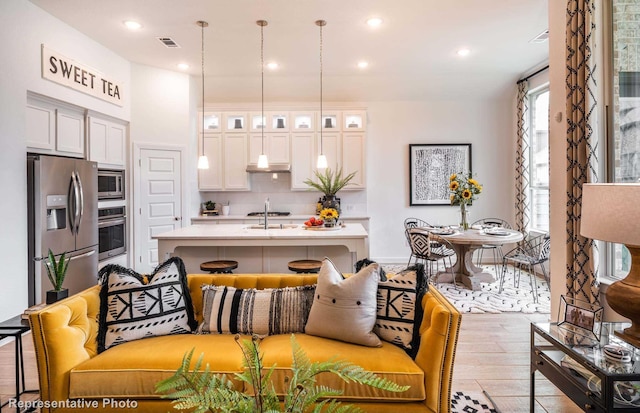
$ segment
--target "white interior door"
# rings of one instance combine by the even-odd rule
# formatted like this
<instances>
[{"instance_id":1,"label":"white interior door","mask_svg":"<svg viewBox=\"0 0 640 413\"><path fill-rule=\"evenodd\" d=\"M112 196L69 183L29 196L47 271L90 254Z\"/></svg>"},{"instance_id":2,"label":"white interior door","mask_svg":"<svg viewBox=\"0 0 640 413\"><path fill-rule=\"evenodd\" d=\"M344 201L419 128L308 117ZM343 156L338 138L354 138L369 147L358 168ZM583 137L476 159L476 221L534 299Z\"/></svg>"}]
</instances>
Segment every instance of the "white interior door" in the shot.
<instances>
[{"instance_id":1,"label":"white interior door","mask_svg":"<svg viewBox=\"0 0 640 413\"><path fill-rule=\"evenodd\" d=\"M149 273L158 265L158 253L157 240L152 239L153 235L173 230L182 226L182 176L181 151L168 149L149 149L141 148L140 152L138 193L139 197L138 209L139 231L136 235L137 242L135 267L138 272Z\"/></svg>"}]
</instances>

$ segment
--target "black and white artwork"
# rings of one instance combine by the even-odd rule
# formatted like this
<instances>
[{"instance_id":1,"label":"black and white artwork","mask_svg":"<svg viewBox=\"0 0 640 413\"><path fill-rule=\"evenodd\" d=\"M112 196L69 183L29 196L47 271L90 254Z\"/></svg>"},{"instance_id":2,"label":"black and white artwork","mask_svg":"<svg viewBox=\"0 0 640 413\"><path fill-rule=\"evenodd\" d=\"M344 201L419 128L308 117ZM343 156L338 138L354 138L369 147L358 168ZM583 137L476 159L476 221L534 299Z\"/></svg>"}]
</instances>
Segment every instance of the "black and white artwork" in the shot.
<instances>
[{"instance_id":1,"label":"black and white artwork","mask_svg":"<svg viewBox=\"0 0 640 413\"><path fill-rule=\"evenodd\" d=\"M449 177L454 173L467 175L471 173L471 144L409 144L410 183L410 206L431 205L450 205Z\"/></svg>"}]
</instances>

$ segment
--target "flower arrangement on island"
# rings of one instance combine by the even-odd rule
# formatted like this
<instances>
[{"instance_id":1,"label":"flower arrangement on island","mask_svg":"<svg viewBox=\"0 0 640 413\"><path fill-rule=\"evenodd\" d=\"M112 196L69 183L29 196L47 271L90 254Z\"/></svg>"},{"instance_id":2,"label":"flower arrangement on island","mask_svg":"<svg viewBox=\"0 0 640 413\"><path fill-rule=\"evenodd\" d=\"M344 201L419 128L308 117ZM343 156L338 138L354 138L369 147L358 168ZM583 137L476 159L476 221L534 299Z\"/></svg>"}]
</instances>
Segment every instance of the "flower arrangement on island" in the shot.
<instances>
[{"instance_id":1,"label":"flower arrangement on island","mask_svg":"<svg viewBox=\"0 0 640 413\"><path fill-rule=\"evenodd\" d=\"M335 225L339 217L339 215L338 211L334 208L324 208L320 213L320 218L324 221L325 225L326 226L330 227Z\"/></svg>"},{"instance_id":2,"label":"flower arrangement on island","mask_svg":"<svg viewBox=\"0 0 640 413\"><path fill-rule=\"evenodd\" d=\"M467 205L477 198L477 195L481 193L483 188L481 184L470 176L471 174L467 177L461 174L454 174L449 177L449 189L451 192L450 197L451 205L455 206L459 205L461 209L461 219L460 224L461 228L465 230L469 228L469 224L467 216Z\"/></svg>"}]
</instances>

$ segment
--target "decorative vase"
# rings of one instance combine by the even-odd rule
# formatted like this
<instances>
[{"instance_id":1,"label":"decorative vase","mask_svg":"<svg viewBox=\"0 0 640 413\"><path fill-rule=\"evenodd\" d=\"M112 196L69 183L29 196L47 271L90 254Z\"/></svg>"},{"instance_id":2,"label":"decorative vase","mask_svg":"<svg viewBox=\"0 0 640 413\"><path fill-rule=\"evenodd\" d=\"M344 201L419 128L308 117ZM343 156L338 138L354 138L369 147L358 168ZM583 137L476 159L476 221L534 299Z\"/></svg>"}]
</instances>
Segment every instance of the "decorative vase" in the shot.
<instances>
[{"instance_id":1,"label":"decorative vase","mask_svg":"<svg viewBox=\"0 0 640 413\"><path fill-rule=\"evenodd\" d=\"M324 225L325 227L330 228L335 227L336 223L336 221L334 220L325 220Z\"/></svg>"},{"instance_id":2,"label":"decorative vase","mask_svg":"<svg viewBox=\"0 0 640 413\"><path fill-rule=\"evenodd\" d=\"M340 203L340 198L338 198L334 195L325 195L322 202L323 208L331 208L335 209L338 213L339 215L341 214Z\"/></svg>"},{"instance_id":3,"label":"decorative vase","mask_svg":"<svg viewBox=\"0 0 640 413\"><path fill-rule=\"evenodd\" d=\"M242 127L242 120L240 119L235 119L234 124L234 129L241 129Z\"/></svg>"},{"instance_id":4,"label":"decorative vase","mask_svg":"<svg viewBox=\"0 0 640 413\"><path fill-rule=\"evenodd\" d=\"M462 230L468 230L469 228L469 211L467 210L467 206L465 203L461 203L460 206L460 223L459 225Z\"/></svg>"},{"instance_id":5,"label":"decorative vase","mask_svg":"<svg viewBox=\"0 0 640 413\"><path fill-rule=\"evenodd\" d=\"M284 123L284 119L282 118L278 118L277 121L277 126L275 127L279 128L283 128L285 127Z\"/></svg>"},{"instance_id":6,"label":"decorative vase","mask_svg":"<svg viewBox=\"0 0 640 413\"><path fill-rule=\"evenodd\" d=\"M330 118L325 118L325 123L324 127L327 128L333 128L332 119Z\"/></svg>"},{"instance_id":7,"label":"decorative vase","mask_svg":"<svg viewBox=\"0 0 640 413\"><path fill-rule=\"evenodd\" d=\"M68 297L68 293L69 293L68 289L64 288L59 291L54 290L50 290L46 292L46 304L51 304L61 300Z\"/></svg>"}]
</instances>

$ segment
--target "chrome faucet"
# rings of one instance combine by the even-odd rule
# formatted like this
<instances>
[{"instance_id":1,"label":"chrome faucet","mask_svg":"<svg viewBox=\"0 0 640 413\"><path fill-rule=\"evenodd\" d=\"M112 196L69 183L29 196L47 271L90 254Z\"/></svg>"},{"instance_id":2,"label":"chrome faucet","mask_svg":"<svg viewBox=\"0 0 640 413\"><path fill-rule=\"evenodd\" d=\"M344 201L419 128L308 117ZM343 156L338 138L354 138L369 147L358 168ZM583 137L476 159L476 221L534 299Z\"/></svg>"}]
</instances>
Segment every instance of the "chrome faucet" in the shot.
<instances>
[{"instance_id":1,"label":"chrome faucet","mask_svg":"<svg viewBox=\"0 0 640 413\"><path fill-rule=\"evenodd\" d=\"M264 213L264 229L267 230L268 228L268 220L269 202L269 198L266 198L265 202Z\"/></svg>"}]
</instances>

